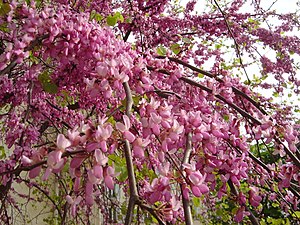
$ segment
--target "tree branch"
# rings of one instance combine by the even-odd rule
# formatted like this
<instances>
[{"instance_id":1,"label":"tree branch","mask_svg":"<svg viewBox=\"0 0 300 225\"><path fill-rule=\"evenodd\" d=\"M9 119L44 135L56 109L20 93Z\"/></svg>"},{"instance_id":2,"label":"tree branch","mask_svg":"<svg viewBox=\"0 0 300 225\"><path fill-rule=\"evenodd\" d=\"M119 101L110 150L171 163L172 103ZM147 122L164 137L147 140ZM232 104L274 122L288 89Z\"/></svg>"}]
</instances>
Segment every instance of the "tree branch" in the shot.
<instances>
[{"instance_id":1,"label":"tree branch","mask_svg":"<svg viewBox=\"0 0 300 225\"><path fill-rule=\"evenodd\" d=\"M24 47L24 51L29 51L31 50L45 39L49 37L49 34L44 34L46 35L43 35L39 37L34 40L25 48ZM17 57L14 57L14 58L7 67L0 71L0 76L1 76L8 73L9 72L17 65Z\"/></svg>"},{"instance_id":2,"label":"tree branch","mask_svg":"<svg viewBox=\"0 0 300 225\"><path fill-rule=\"evenodd\" d=\"M192 217L190 204L189 200L184 198L183 191L184 191L183 186L183 184L181 184L180 187L181 187L181 191L183 206L184 211L185 223L187 225L191 225L193 224L193 220ZM183 160L182 159L182 164L190 162L189 161L189 160L192 150L192 134L190 133L189 132L186 138L186 147ZM183 170L183 165L181 165L181 169Z\"/></svg>"},{"instance_id":3,"label":"tree branch","mask_svg":"<svg viewBox=\"0 0 300 225\"><path fill-rule=\"evenodd\" d=\"M244 206L246 210L250 213L249 218L252 224L254 225L258 225L260 224L259 222L252 212L247 206L247 205L244 204L243 206ZM237 192L236 188L230 179L228 180L228 184L231 190L232 194L236 196L237 198L238 196L238 190Z\"/></svg>"},{"instance_id":4,"label":"tree branch","mask_svg":"<svg viewBox=\"0 0 300 225\"><path fill-rule=\"evenodd\" d=\"M128 174L129 184L130 194L128 206L125 221L125 225L130 225L132 222L135 204L136 204L138 197L138 193L136 185L136 181L134 171L131 149L130 144L128 140L125 140L125 155L126 163ZM130 118L133 101L131 91L128 83L124 81L123 85L126 95L126 115Z\"/></svg>"},{"instance_id":5,"label":"tree branch","mask_svg":"<svg viewBox=\"0 0 300 225\"><path fill-rule=\"evenodd\" d=\"M250 85L251 82L248 75L244 65L243 62L241 55L239 44L238 44L234 35L231 29L228 21L226 17L226 15L223 11L219 5L216 0L214 0L215 3L217 7L221 13L224 19L226 26L231 37L233 39L236 50L237 56L239 58L240 64L242 68L243 69L247 79Z\"/></svg>"},{"instance_id":6,"label":"tree branch","mask_svg":"<svg viewBox=\"0 0 300 225\"><path fill-rule=\"evenodd\" d=\"M213 78L219 82L223 83L224 81L221 79L217 77L218 76L207 71L205 71L189 64L177 58L172 57L168 57L169 60L175 62L188 68L195 72L200 73L211 78ZM234 93L239 95L243 97L254 105L259 111L265 115L268 115L268 113L263 109L261 107L258 102L257 102L250 97L242 91L234 87L231 87Z\"/></svg>"}]
</instances>

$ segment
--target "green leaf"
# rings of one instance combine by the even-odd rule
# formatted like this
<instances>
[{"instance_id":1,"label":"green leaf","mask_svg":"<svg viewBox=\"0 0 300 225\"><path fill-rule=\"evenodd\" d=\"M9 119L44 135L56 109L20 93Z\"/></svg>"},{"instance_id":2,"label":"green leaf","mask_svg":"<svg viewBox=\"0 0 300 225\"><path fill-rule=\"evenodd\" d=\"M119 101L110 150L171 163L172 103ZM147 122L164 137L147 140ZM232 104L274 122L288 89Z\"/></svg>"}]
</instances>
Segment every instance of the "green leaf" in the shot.
<instances>
[{"instance_id":1,"label":"green leaf","mask_svg":"<svg viewBox=\"0 0 300 225\"><path fill-rule=\"evenodd\" d=\"M115 170L118 174L119 172L119 176L117 176L118 181L123 182L127 179L128 175L128 173L126 169L126 162L125 158L121 158L120 156L114 155L110 155L109 158L109 165L115 164L114 165Z\"/></svg>"},{"instance_id":2,"label":"green leaf","mask_svg":"<svg viewBox=\"0 0 300 225\"><path fill-rule=\"evenodd\" d=\"M10 5L7 3L3 3L3 1L0 1L0 16L5 16L9 13L11 9L10 10Z\"/></svg>"},{"instance_id":3,"label":"green leaf","mask_svg":"<svg viewBox=\"0 0 300 225\"><path fill-rule=\"evenodd\" d=\"M0 25L0 31L2 31L6 33L8 33L10 31L8 27L8 23L4 22L3 21Z\"/></svg>"},{"instance_id":4,"label":"green leaf","mask_svg":"<svg viewBox=\"0 0 300 225\"><path fill-rule=\"evenodd\" d=\"M47 92L51 94L56 94L58 91L58 86L56 84L52 83L47 83L43 84L43 89Z\"/></svg>"},{"instance_id":5,"label":"green leaf","mask_svg":"<svg viewBox=\"0 0 300 225\"><path fill-rule=\"evenodd\" d=\"M5 159L6 158L6 154L4 146L0 146L0 159Z\"/></svg>"},{"instance_id":6,"label":"green leaf","mask_svg":"<svg viewBox=\"0 0 300 225\"><path fill-rule=\"evenodd\" d=\"M199 73L198 74L198 78L203 78L205 76L203 74Z\"/></svg>"},{"instance_id":7,"label":"green leaf","mask_svg":"<svg viewBox=\"0 0 300 225\"><path fill-rule=\"evenodd\" d=\"M171 48L172 52L176 55L181 51L181 48L179 44L175 43L176 44L172 44L170 48Z\"/></svg>"},{"instance_id":8,"label":"green leaf","mask_svg":"<svg viewBox=\"0 0 300 225\"><path fill-rule=\"evenodd\" d=\"M51 94L54 94L58 92L58 86L52 82L50 78L49 73L48 71L45 71L38 76L38 80L39 80L43 88L43 90Z\"/></svg>"},{"instance_id":9,"label":"green leaf","mask_svg":"<svg viewBox=\"0 0 300 225\"><path fill-rule=\"evenodd\" d=\"M94 10L93 10L90 15L90 19L92 20L95 19L95 21L100 22L103 18L101 15Z\"/></svg>"},{"instance_id":10,"label":"green leaf","mask_svg":"<svg viewBox=\"0 0 300 225\"><path fill-rule=\"evenodd\" d=\"M200 207L200 199L197 197L193 197L192 200L194 208L195 207Z\"/></svg>"},{"instance_id":11,"label":"green leaf","mask_svg":"<svg viewBox=\"0 0 300 225\"><path fill-rule=\"evenodd\" d=\"M223 46L221 44L215 44L215 49L219 49Z\"/></svg>"},{"instance_id":12,"label":"green leaf","mask_svg":"<svg viewBox=\"0 0 300 225\"><path fill-rule=\"evenodd\" d=\"M107 24L110 26L115 26L117 22L117 18L113 16L108 16L106 20L107 20Z\"/></svg>"},{"instance_id":13,"label":"green leaf","mask_svg":"<svg viewBox=\"0 0 300 225\"><path fill-rule=\"evenodd\" d=\"M188 44L191 43L191 39L187 38L183 38L182 40L183 42Z\"/></svg>"},{"instance_id":14,"label":"green leaf","mask_svg":"<svg viewBox=\"0 0 300 225\"><path fill-rule=\"evenodd\" d=\"M110 14L107 18L107 24L110 26L114 26L118 23L116 22L119 22L123 23L124 22L124 18L120 12L116 12L113 16L111 15Z\"/></svg>"},{"instance_id":15,"label":"green leaf","mask_svg":"<svg viewBox=\"0 0 300 225\"><path fill-rule=\"evenodd\" d=\"M273 92L272 96L273 95L275 97L279 97L279 93L277 92Z\"/></svg>"},{"instance_id":16,"label":"green leaf","mask_svg":"<svg viewBox=\"0 0 300 225\"><path fill-rule=\"evenodd\" d=\"M227 123L229 120L229 115L224 115L223 118Z\"/></svg>"},{"instance_id":17,"label":"green leaf","mask_svg":"<svg viewBox=\"0 0 300 225\"><path fill-rule=\"evenodd\" d=\"M157 54L161 56L165 56L167 52L166 48L161 45L157 48Z\"/></svg>"},{"instance_id":18,"label":"green leaf","mask_svg":"<svg viewBox=\"0 0 300 225\"><path fill-rule=\"evenodd\" d=\"M132 97L133 101L133 103L135 106L139 106L138 105L141 99L141 96L134 96Z\"/></svg>"},{"instance_id":19,"label":"green leaf","mask_svg":"<svg viewBox=\"0 0 300 225\"><path fill-rule=\"evenodd\" d=\"M122 23L124 22L124 18L120 12L116 12L114 15L114 16L117 20L118 21Z\"/></svg>"}]
</instances>

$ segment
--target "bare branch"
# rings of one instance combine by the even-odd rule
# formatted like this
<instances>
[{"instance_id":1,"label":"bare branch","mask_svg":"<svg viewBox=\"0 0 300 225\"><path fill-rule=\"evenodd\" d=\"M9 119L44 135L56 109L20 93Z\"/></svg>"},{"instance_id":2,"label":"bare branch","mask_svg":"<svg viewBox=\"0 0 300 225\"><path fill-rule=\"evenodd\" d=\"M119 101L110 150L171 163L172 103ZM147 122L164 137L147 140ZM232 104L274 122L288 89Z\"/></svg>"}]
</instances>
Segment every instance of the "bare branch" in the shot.
<instances>
[{"instance_id":1,"label":"bare branch","mask_svg":"<svg viewBox=\"0 0 300 225\"><path fill-rule=\"evenodd\" d=\"M235 37L231 29L228 21L226 17L226 15L220 7L216 0L214 0L215 3L217 7L221 13L224 19L226 26L231 37L233 39L236 50L237 55L239 59L241 65L243 69L249 83L250 84L251 82L249 78L242 59L239 45L237 42Z\"/></svg>"},{"instance_id":2,"label":"bare branch","mask_svg":"<svg viewBox=\"0 0 300 225\"><path fill-rule=\"evenodd\" d=\"M20 179L24 182L33 186L34 187L47 197L52 203L58 212L59 217L62 218L63 218L63 216L60 209L53 199L51 198L47 192L47 191L44 190L36 184L35 183L31 183L27 180L23 179Z\"/></svg>"}]
</instances>

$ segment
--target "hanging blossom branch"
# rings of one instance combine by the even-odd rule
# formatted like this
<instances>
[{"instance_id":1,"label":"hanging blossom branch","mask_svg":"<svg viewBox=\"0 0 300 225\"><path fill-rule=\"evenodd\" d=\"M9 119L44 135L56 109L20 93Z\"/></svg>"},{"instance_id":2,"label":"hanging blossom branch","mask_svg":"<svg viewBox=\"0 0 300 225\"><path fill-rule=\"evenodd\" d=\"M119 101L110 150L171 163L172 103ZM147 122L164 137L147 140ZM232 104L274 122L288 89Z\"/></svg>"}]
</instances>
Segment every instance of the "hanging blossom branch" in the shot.
<instances>
[{"instance_id":1,"label":"hanging blossom branch","mask_svg":"<svg viewBox=\"0 0 300 225\"><path fill-rule=\"evenodd\" d=\"M250 120L255 124L258 125L262 125L262 122L255 118L244 110L239 107L235 104L227 101L226 98L219 94L213 95L218 99L222 101L238 112L244 117ZM285 151L295 164L296 166L300 168L300 159L290 150L285 146L285 144L280 141L278 137L275 137L274 139L276 143L282 145ZM179 79L191 85L199 88L211 94L213 94L213 90L187 77L182 76ZM162 69L156 69L150 66L147 66L148 69L163 73L170 76L170 72L166 70Z\"/></svg>"},{"instance_id":2,"label":"hanging blossom branch","mask_svg":"<svg viewBox=\"0 0 300 225\"><path fill-rule=\"evenodd\" d=\"M5 171L0 173L0 177L1 176L9 174L18 176L22 171L29 171L35 168L43 165L47 163L47 160L44 160L37 163L27 166L21 166L16 168L16 169ZM65 157L82 153L86 153L85 152L84 150L75 150L77 151L67 152L66 152L62 154L62 158Z\"/></svg>"},{"instance_id":3,"label":"hanging blossom branch","mask_svg":"<svg viewBox=\"0 0 300 225\"><path fill-rule=\"evenodd\" d=\"M204 70L200 69L185 62L184 61L174 57L167 57L170 61L175 62L188 68L195 72L200 73L204 75L214 79L219 82L223 83L224 81L216 75ZM234 93L239 95L243 97L250 102L260 111L265 115L269 115L268 114L263 108L262 109L259 103L254 100L244 92L235 87L231 87ZM160 56L157 58L165 58L164 56Z\"/></svg>"}]
</instances>

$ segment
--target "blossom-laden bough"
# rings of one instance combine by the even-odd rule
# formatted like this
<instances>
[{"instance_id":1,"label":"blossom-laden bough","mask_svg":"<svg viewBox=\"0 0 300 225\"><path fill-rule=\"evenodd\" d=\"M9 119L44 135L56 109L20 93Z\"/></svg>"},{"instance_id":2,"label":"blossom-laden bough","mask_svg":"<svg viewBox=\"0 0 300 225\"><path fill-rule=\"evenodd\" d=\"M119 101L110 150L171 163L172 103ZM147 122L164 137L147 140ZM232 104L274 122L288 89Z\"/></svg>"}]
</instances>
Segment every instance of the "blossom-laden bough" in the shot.
<instances>
[{"instance_id":1,"label":"blossom-laden bough","mask_svg":"<svg viewBox=\"0 0 300 225\"><path fill-rule=\"evenodd\" d=\"M60 224L66 224L74 218L79 222L85 215L89 221L92 206L101 210L105 223L121 222L130 225L134 221L145 222L156 222L160 224L193 223L194 205L200 198L206 208L218 210L218 204L228 204L231 222L251 221L253 225L262 222L270 209L282 211L279 217L289 216L290 221L299 221L300 153L296 146L298 138L290 117L291 108L278 106L251 91L251 79L244 83L230 73L230 67L220 70L223 55L219 47L212 51L209 44L214 38L233 39L238 53L240 64L235 66L247 69L242 62L242 50L253 55L257 40L281 54L276 63L267 60L264 55L261 59L264 74L274 74L279 83L274 84L274 89L280 92L284 73L288 73L290 82L297 94L299 85L289 52L298 53L298 37L280 36L281 30L289 30L285 25L273 32L259 26L259 21L275 15L270 12L261 15L258 7L255 15L236 13L243 5L242 1L233 1L223 12L222 5L217 4L210 12L199 16L192 13L196 1L190 1L183 10L178 4L167 1L75 1L31 2L13 1L9 3L1 2L0 61L1 136L9 152L5 158L5 148L0 163L1 199L0 220L9 225L13 219L7 209L8 204L19 210L14 184L22 183L46 196L53 206ZM56 179L61 199L56 200L45 185ZM210 73L198 68L213 55L215 63ZM292 14L277 16L291 26L296 23ZM32 197L23 193L21 197L34 201ZM125 43L131 34L134 44ZM120 187L123 194L114 195ZM126 204L119 209L115 208L121 204ZM113 212L121 215L112 217ZM209 213L201 217L207 219ZM169 16L161 15L167 12Z\"/></svg>"}]
</instances>

